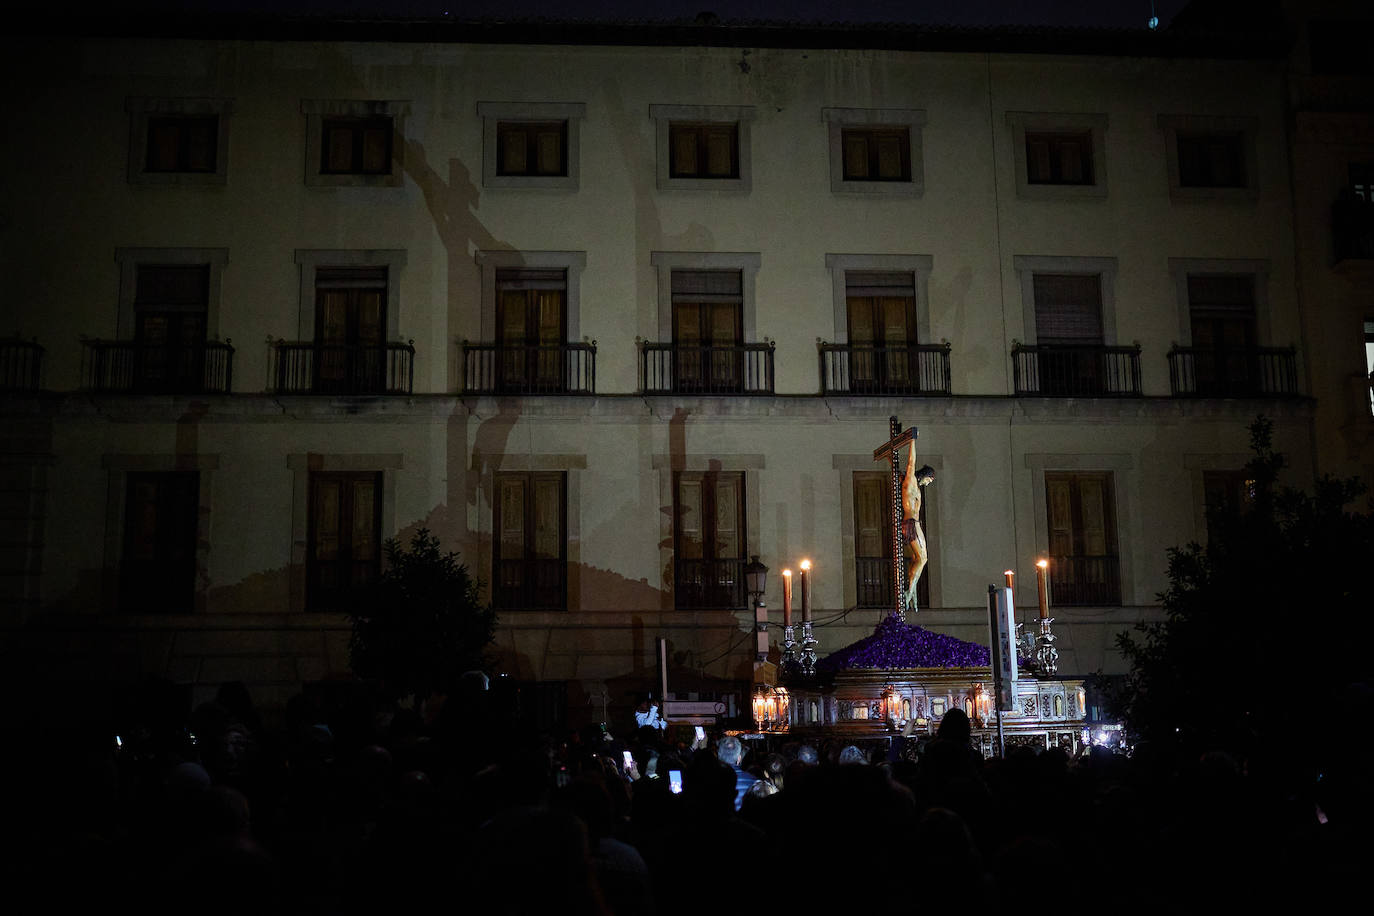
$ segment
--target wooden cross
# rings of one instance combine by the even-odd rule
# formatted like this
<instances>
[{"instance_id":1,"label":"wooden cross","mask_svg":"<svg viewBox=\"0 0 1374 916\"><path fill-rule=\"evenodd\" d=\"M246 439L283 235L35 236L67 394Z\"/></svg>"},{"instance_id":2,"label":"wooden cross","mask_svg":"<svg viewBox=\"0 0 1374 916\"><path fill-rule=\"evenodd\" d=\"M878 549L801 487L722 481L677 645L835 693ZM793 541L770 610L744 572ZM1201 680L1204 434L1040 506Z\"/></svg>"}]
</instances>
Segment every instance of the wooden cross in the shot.
<instances>
[{"instance_id":1,"label":"wooden cross","mask_svg":"<svg viewBox=\"0 0 1374 916\"><path fill-rule=\"evenodd\" d=\"M901 448L909 444L914 449L918 431L915 426L904 431L896 416L889 416L889 440L873 452L874 461L888 460L891 468L891 510L892 568L894 611L900 619L905 620L904 609L904 597L906 588L905 541L902 528L902 473L900 468Z\"/></svg>"}]
</instances>

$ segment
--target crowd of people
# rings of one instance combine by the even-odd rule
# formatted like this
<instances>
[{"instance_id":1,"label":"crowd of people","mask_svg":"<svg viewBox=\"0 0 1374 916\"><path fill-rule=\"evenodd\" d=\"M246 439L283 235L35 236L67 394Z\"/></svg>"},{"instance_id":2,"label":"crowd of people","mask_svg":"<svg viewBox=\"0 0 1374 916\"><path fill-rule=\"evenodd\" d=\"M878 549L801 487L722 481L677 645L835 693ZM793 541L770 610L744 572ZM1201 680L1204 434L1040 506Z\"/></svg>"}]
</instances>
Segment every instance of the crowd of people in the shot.
<instances>
[{"instance_id":1,"label":"crowd of people","mask_svg":"<svg viewBox=\"0 0 1374 916\"><path fill-rule=\"evenodd\" d=\"M138 715L117 724L78 709L39 718L8 754L20 769L8 783L24 853L18 861L49 910L118 906L144 912L229 913L387 913L422 906L455 912L674 916L724 906L810 913L851 906L882 913L992 906L1197 906L1330 893L1363 868L1361 807L1323 799L1321 784L1297 785L1256 761L1214 752L1181 762L1141 747L1131 758L1099 748L1075 759L1061 750L1010 749L1005 759L984 760L970 747L968 719L954 709L931 737L857 744L834 740L747 740L725 733L677 741L651 723L618 738L599 725L552 737L524 728L495 709L478 679L426 715L360 690L329 695L308 691L289 703L282 727L266 728L243 685L229 684L185 718L150 686Z\"/></svg>"}]
</instances>

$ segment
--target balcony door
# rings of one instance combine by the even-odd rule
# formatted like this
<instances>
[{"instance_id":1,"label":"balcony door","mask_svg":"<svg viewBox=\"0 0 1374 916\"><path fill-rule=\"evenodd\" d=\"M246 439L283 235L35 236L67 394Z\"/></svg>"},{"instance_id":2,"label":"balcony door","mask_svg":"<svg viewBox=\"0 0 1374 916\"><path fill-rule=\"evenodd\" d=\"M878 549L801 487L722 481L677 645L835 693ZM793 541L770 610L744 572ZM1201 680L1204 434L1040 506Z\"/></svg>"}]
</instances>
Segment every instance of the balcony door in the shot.
<instances>
[{"instance_id":1,"label":"balcony door","mask_svg":"<svg viewBox=\"0 0 1374 916\"><path fill-rule=\"evenodd\" d=\"M846 277L846 298L848 317L848 337L850 345L850 385L854 392L874 392L910 389L919 386L919 374L912 347L917 343L914 285L912 275L908 273L847 272Z\"/></svg>"},{"instance_id":2,"label":"balcony door","mask_svg":"<svg viewBox=\"0 0 1374 916\"><path fill-rule=\"evenodd\" d=\"M497 314L499 357L499 383L502 390L516 393L559 392L565 389L562 345L566 339L566 271L562 269L537 269L511 268L497 270Z\"/></svg>"},{"instance_id":3,"label":"balcony door","mask_svg":"<svg viewBox=\"0 0 1374 916\"><path fill-rule=\"evenodd\" d=\"M1051 600L1056 604L1068 606L1120 606L1121 596L1112 474L1108 472L1054 473L1045 474L1049 531Z\"/></svg>"},{"instance_id":4,"label":"balcony door","mask_svg":"<svg viewBox=\"0 0 1374 916\"><path fill-rule=\"evenodd\" d=\"M139 265L136 274L133 385L135 391L192 393L204 389L204 367L209 275L209 265Z\"/></svg>"},{"instance_id":5,"label":"balcony door","mask_svg":"<svg viewBox=\"0 0 1374 916\"><path fill-rule=\"evenodd\" d=\"M672 274L673 315L675 366L675 389L680 392L738 392L743 385L742 274L737 270L674 270Z\"/></svg>"},{"instance_id":6,"label":"balcony door","mask_svg":"<svg viewBox=\"0 0 1374 916\"><path fill-rule=\"evenodd\" d=\"M857 607L893 608L895 598L892 583L892 480L889 472L855 472L853 480L854 490L854 534ZM918 608L930 607L928 566L917 586ZM931 537L926 515L926 500L922 500L919 519L929 544Z\"/></svg>"},{"instance_id":7,"label":"balcony door","mask_svg":"<svg viewBox=\"0 0 1374 916\"><path fill-rule=\"evenodd\" d=\"M1101 300L1101 277L1096 274L1037 274L1033 278L1037 346L1042 347L1038 359L1038 392L1047 395L1092 395L1102 393L1104 386L1104 342Z\"/></svg>"},{"instance_id":8,"label":"balcony door","mask_svg":"<svg viewBox=\"0 0 1374 916\"><path fill-rule=\"evenodd\" d=\"M387 268L321 268L316 272L315 391L319 393L375 393L383 391L386 367L385 341Z\"/></svg>"},{"instance_id":9,"label":"balcony door","mask_svg":"<svg viewBox=\"0 0 1374 916\"><path fill-rule=\"evenodd\" d=\"M1255 390L1258 376L1253 276L1188 276L1190 326L1194 351L1194 376L1197 395L1232 396L1249 394Z\"/></svg>"},{"instance_id":10,"label":"balcony door","mask_svg":"<svg viewBox=\"0 0 1374 916\"><path fill-rule=\"evenodd\" d=\"M737 608L745 606L743 570L745 543L744 520L744 482L742 473L713 471L704 473L681 472L677 475L675 501L676 603L679 608Z\"/></svg>"}]
</instances>

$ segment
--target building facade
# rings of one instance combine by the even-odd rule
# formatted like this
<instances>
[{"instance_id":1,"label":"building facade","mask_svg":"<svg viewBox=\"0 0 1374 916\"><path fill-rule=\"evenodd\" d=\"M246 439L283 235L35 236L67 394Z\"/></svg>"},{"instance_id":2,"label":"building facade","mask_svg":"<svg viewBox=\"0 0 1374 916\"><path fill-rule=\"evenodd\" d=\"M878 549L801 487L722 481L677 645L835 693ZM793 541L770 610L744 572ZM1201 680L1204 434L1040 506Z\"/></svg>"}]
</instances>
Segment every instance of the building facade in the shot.
<instances>
[{"instance_id":1,"label":"building facade","mask_svg":"<svg viewBox=\"0 0 1374 916\"><path fill-rule=\"evenodd\" d=\"M222 680L242 679L266 706L347 669L348 626L336 608L349 587L378 573L382 540L427 527L470 566L499 610L498 670L555 692L575 722L653 686L656 638L666 638L671 667L713 683L748 682L756 654L742 565L754 554L771 569L765 602L781 607L781 570L809 557L822 653L870 633L889 603L884 466L871 460L893 416L919 430L918 455L937 472L924 500L930 556L918 624L986 644L986 588L1014 568L1027 616L1036 603L1034 561L1048 556L1063 675L1122 671L1113 636L1158 613L1168 547L1206 538L1206 505L1244 497L1249 421L1265 413L1301 484L1314 472L1314 408L1300 308L1283 57L1266 52L1227 58L1121 46L1109 35L1019 50L995 37L940 46L856 32L742 45L724 27L693 45L625 31L618 40L523 43L451 32L234 38L41 37L11 42L8 65L22 131L6 144L12 389L3 396L7 504L4 641L11 654L58 680L169 678L207 696Z\"/></svg>"}]
</instances>

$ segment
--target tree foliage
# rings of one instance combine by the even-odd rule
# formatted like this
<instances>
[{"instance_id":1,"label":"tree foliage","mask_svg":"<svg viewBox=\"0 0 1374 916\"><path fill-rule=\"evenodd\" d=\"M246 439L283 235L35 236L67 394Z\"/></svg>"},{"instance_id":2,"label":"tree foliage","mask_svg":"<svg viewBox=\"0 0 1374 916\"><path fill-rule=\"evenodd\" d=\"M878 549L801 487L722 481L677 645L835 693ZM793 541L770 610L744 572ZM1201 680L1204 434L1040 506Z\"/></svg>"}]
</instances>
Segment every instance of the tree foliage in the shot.
<instances>
[{"instance_id":1,"label":"tree foliage","mask_svg":"<svg viewBox=\"0 0 1374 916\"><path fill-rule=\"evenodd\" d=\"M1333 714L1341 705L1339 690L1371 674L1363 636L1370 608L1368 581L1374 556L1374 514L1346 511L1364 490L1357 480L1321 477L1311 494L1277 483L1286 460L1272 449L1272 422L1260 416L1250 427L1253 458L1246 466L1246 504L1209 516L1211 535L1205 548L1195 543L1168 549L1168 588L1159 595L1166 618L1118 635L1117 645L1129 663L1129 675L1108 689L1108 705L1141 740L1187 752L1221 749L1247 755L1259 742L1292 742L1295 731Z\"/></svg>"},{"instance_id":2,"label":"tree foliage","mask_svg":"<svg viewBox=\"0 0 1374 916\"><path fill-rule=\"evenodd\" d=\"M380 679L397 697L414 694L418 700L437 692L450 692L463 672L484 667L486 647L494 641L496 612L479 602L478 584L454 552L442 553L438 539L422 528L412 538L407 550L395 539L388 539L384 546L386 568L380 577L356 593L348 615L351 619L350 664L356 675Z\"/></svg>"}]
</instances>

